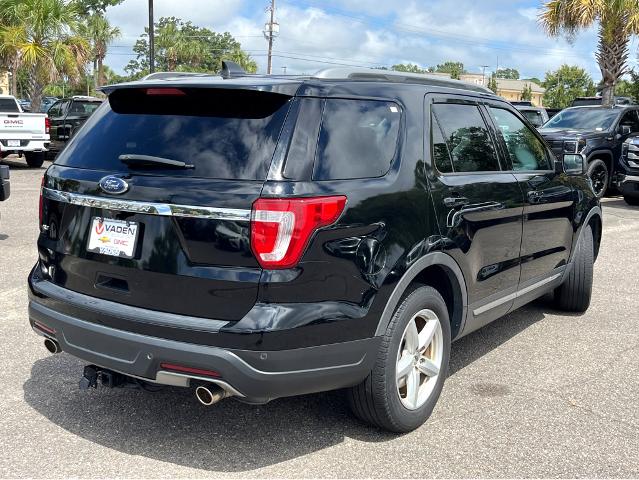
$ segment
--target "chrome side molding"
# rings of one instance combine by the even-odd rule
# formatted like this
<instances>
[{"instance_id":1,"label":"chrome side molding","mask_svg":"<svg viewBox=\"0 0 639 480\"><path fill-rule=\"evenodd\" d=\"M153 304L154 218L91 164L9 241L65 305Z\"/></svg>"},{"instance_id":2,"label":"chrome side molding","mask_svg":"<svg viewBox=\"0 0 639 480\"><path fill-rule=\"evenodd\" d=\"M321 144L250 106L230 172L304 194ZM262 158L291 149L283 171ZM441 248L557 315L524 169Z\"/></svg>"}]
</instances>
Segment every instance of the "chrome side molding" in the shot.
<instances>
[{"instance_id":1,"label":"chrome side molding","mask_svg":"<svg viewBox=\"0 0 639 480\"><path fill-rule=\"evenodd\" d=\"M52 200L73 205L151 215L181 217L236 221L250 221L251 215L251 210L174 204L146 202L92 196L56 190L44 187L43 196Z\"/></svg>"}]
</instances>

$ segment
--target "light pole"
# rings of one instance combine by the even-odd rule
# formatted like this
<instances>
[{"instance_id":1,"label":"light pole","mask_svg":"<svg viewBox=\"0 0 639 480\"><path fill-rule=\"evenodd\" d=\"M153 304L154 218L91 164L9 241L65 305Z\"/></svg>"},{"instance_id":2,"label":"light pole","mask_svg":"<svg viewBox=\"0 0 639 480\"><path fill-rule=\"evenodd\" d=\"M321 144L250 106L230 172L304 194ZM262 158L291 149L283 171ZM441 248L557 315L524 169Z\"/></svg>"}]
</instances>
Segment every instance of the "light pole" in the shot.
<instances>
[{"instance_id":1,"label":"light pole","mask_svg":"<svg viewBox=\"0 0 639 480\"><path fill-rule=\"evenodd\" d=\"M269 8L270 12L270 21L265 24L264 35L268 42L268 55L267 70L267 74L272 74L272 51L274 39L279 33L279 24L274 20L275 14L275 0L271 0L271 3Z\"/></svg>"},{"instance_id":2,"label":"light pole","mask_svg":"<svg viewBox=\"0 0 639 480\"><path fill-rule=\"evenodd\" d=\"M482 86L486 87L485 74L485 70L490 66L488 65L483 65L479 66L482 68Z\"/></svg>"},{"instance_id":3,"label":"light pole","mask_svg":"<svg viewBox=\"0 0 639 480\"><path fill-rule=\"evenodd\" d=\"M154 19L153 4L153 0L148 0L149 26L148 28L149 32L149 73L155 73L155 59L154 36Z\"/></svg>"}]
</instances>

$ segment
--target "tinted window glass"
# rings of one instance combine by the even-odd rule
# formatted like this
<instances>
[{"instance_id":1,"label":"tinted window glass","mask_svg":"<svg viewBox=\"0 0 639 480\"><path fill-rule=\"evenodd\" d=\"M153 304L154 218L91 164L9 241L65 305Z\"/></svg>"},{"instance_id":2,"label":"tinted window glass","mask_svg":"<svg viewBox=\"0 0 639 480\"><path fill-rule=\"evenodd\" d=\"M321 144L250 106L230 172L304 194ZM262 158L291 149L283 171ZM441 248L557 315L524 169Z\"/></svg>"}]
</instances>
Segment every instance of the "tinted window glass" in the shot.
<instances>
[{"instance_id":1,"label":"tinted window glass","mask_svg":"<svg viewBox=\"0 0 639 480\"><path fill-rule=\"evenodd\" d=\"M539 127L540 126L544 123L542 115L540 111L532 110L521 110L521 112L533 126Z\"/></svg>"},{"instance_id":2,"label":"tinted window glass","mask_svg":"<svg viewBox=\"0 0 639 480\"><path fill-rule=\"evenodd\" d=\"M567 108L556 115L543 126L546 128L589 130L604 131L610 129L619 114L619 110L608 108Z\"/></svg>"},{"instance_id":3,"label":"tinted window glass","mask_svg":"<svg viewBox=\"0 0 639 480\"><path fill-rule=\"evenodd\" d=\"M452 160L454 172L500 171L499 163L492 140L478 107L470 105L454 104L434 104L433 111L442 129Z\"/></svg>"},{"instance_id":4,"label":"tinted window glass","mask_svg":"<svg viewBox=\"0 0 639 480\"><path fill-rule=\"evenodd\" d=\"M51 106L47 112L47 115L51 118L58 117L60 113L60 110L61 102L56 102Z\"/></svg>"},{"instance_id":5,"label":"tinted window glass","mask_svg":"<svg viewBox=\"0 0 639 480\"><path fill-rule=\"evenodd\" d=\"M10 98L0 98L0 112L18 113L19 111L16 101Z\"/></svg>"},{"instance_id":6,"label":"tinted window glass","mask_svg":"<svg viewBox=\"0 0 639 480\"><path fill-rule=\"evenodd\" d=\"M58 158L55 163L75 167L119 172L146 168L122 164L118 157L124 154L137 154L161 157L181 161L195 166L191 169L162 169L154 166L153 173L163 172L172 175L228 179L261 180L265 179L289 105L290 97L271 93L237 90L207 89L185 89L171 95L153 93L149 95L145 89L116 90L90 118Z\"/></svg>"},{"instance_id":7,"label":"tinted window glass","mask_svg":"<svg viewBox=\"0 0 639 480\"><path fill-rule=\"evenodd\" d=\"M514 170L518 171L535 170L551 170L551 163L545 145L538 139L531 129L527 127L524 123L511 112L503 109L495 108L490 107L490 111L501 134L505 142Z\"/></svg>"},{"instance_id":8,"label":"tinted window glass","mask_svg":"<svg viewBox=\"0 0 639 480\"><path fill-rule=\"evenodd\" d=\"M440 127L433 115L431 124L432 126L432 144L433 142L432 151L433 158L436 168L443 173L449 173L453 172L452 162L448 148Z\"/></svg>"},{"instance_id":9,"label":"tinted window glass","mask_svg":"<svg viewBox=\"0 0 639 480\"><path fill-rule=\"evenodd\" d=\"M313 175L314 180L352 179L383 176L388 171L396 152L401 114L400 108L394 103L379 101L368 101L337 99L327 99L325 105Z\"/></svg>"},{"instance_id":10,"label":"tinted window glass","mask_svg":"<svg viewBox=\"0 0 639 480\"><path fill-rule=\"evenodd\" d=\"M99 106L101 102L93 102L73 101L68 115L87 116L93 113Z\"/></svg>"},{"instance_id":11,"label":"tinted window glass","mask_svg":"<svg viewBox=\"0 0 639 480\"><path fill-rule=\"evenodd\" d=\"M631 110L625 114L620 121L620 126L626 126L630 127L631 132L634 133L639 132L639 118L635 110Z\"/></svg>"}]
</instances>

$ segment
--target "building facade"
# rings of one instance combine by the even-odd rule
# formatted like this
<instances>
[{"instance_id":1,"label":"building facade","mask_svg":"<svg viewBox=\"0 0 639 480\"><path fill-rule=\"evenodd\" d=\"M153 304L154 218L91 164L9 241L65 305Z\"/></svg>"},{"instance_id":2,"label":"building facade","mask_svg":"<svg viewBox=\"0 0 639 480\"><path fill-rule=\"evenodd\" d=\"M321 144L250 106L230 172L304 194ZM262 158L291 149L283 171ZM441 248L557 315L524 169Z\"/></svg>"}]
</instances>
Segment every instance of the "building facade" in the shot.
<instances>
[{"instance_id":1,"label":"building facade","mask_svg":"<svg viewBox=\"0 0 639 480\"><path fill-rule=\"evenodd\" d=\"M534 106L543 106L543 96L545 92L544 88L537 84L528 80L514 80L497 78L497 94L510 102L517 101L521 101L524 89L530 86L532 93L531 101ZM462 74L460 78L463 81L487 87L490 79L490 75L474 74Z\"/></svg>"}]
</instances>

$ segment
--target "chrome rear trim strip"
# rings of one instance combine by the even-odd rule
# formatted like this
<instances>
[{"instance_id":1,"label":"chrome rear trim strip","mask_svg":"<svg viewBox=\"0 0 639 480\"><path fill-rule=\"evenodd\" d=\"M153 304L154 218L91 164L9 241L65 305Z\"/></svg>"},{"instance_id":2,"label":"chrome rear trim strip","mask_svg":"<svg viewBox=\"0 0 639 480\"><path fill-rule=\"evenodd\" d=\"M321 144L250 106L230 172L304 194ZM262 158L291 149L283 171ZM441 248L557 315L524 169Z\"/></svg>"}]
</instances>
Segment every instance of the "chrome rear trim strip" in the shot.
<instances>
[{"instance_id":1,"label":"chrome rear trim strip","mask_svg":"<svg viewBox=\"0 0 639 480\"><path fill-rule=\"evenodd\" d=\"M559 278L563 272L553 275L511 294L505 296L473 310L473 315L477 316L515 299L525 295Z\"/></svg>"},{"instance_id":2,"label":"chrome rear trim strip","mask_svg":"<svg viewBox=\"0 0 639 480\"><path fill-rule=\"evenodd\" d=\"M639 182L639 176L626 175L624 178L624 182Z\"/></svg>"},{"instance_id":3,"label":"chrome rear trim strip","mask_svg":"<svg viewBox=\"0 0 639 480\"><path fill-rule=\"evenodd\" d=\"M43 194L46 198L56 201L80 206L152 215L211 219L218 220L241 221L250 221L251 210L172 204L134 201L92 196L56 190L44 187Z\"/></svg>"}]
</instances>

